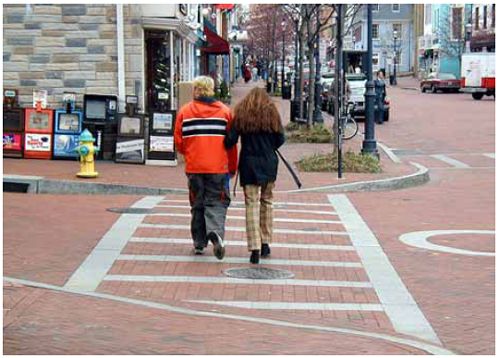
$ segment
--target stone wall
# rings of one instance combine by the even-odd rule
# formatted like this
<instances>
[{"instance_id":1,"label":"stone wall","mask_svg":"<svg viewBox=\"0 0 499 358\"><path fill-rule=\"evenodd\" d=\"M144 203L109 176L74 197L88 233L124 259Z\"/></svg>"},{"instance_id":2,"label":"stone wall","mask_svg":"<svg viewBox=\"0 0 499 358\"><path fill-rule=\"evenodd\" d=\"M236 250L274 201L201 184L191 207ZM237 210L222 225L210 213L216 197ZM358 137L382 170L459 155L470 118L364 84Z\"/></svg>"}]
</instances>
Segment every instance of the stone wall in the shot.
<instances>
[{"instance_id":1,"label":"stone wall","mask_svg":"<svg viewBox=\"0 0 499 358\"><path fill-rule=\"evenodd\" d=\"M3 5L3 62L3 82L4 88L18 89L21 106L32 106L32 89L48 89L49 108L61 108L62 93L68 91L77 93L78 106L82 106L83 94L87 93L108 94L118 94L117 81L116 9L116 5L75 5L71 4L45 5ZM132 47L141 47L137 40L131 40L136 42L127 43L127 51ZM138 38L136 29L132 26L129 32L131 38ZM133 81L137 76L134 69L133 74L128 80ZM140 49L134 49L129 56L137 53ZM127 81L127 94L129 90Z\"/></svg>"},{"instance_id":2,"label":"stone wall","mask_svg":"<svg viewBox=\"0 0 499 358\"><path fill-rule=\"evenodd\" d=\"M124 23L124 29L125 61L125 77L126 95L139 95L139 100L138 105L140 110L144 110L142 102L145 91L145 84L143 83L144 57L144 44L142 23L141 18L142 14L140 5L124 5L123 9Z\"/></svg>"}]
</instances>

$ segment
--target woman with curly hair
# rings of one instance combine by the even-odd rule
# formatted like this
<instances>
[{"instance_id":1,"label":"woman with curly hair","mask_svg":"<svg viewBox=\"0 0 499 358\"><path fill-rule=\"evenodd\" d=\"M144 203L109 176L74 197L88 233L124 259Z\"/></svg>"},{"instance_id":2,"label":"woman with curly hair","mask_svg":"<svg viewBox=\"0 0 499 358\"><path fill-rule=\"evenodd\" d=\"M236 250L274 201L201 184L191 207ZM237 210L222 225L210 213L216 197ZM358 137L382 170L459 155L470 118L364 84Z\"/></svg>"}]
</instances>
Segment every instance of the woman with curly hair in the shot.
<instances>
[{"instance_id":1,"label":"woman with curly hair","mask_svg":"<svg viewBox=\"0 0 499 358\"><path fill-rule=\"evenodd\" d=\"M275 105L264 89L260 88L253 88L244 99L236 105L233 112L234 122L224 141L227 150L236 145L240 136L241 144L240 159L238 167L240 175L240 184L243 188L245 198L246 216L246 230L248 245L248 249L251 253L250 262L258 265L260 256L265 257L270 256L270 246L272 239L273 217L272 205L273 195L272 191L275 185L278 165L278 158L275 151L285 142L284 131L279 113Z\"/></svg>"}]
</instances>

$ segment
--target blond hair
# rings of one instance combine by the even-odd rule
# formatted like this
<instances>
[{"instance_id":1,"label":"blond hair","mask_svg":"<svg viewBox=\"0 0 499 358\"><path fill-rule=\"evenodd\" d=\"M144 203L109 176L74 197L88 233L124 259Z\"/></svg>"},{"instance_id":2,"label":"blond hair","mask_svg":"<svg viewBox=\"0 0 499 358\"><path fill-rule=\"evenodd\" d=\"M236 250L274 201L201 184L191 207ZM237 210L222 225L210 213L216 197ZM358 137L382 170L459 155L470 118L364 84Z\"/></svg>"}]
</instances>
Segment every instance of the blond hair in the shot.
<instances>
[{"instance_id":1,"label":"blond hair","mask_svg":"<svg viewBox=\"0 0 499 358\"><path fill-rule=\"evenodd\" d=\"M215 86L214 81L211 77L205 76L199 76L194 79L193 84L193 88L199 96L208 97L213 97L214 95L214 88Z\"/></svg>"}]
</instances>

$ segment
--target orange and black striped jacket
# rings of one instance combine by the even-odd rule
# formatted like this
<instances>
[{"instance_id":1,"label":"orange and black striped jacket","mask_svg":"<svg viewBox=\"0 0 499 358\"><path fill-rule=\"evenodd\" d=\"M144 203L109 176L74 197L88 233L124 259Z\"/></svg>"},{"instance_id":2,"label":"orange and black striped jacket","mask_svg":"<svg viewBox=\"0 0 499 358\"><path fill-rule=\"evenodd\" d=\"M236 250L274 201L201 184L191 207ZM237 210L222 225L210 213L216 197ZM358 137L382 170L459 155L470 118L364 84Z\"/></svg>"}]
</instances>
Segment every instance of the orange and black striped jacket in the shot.
<instances>
[{"instance_id":1,"label":"orange and black striped jacket","mask_svg":"<svg viewBox=\"0 0 499 358\"><path fill-rule=\"evenodd\" d=\"M224 140L225 136L232 124L232 118L230 109L221 102L213 100L210 98L198 98L183 106L178 112L176 120L174 136L177 151L184 155L185 161L185 172L189 174L199 173L214 174L235 173L237 169L237 147L226 150L224 146Z\"/></svg>"}]
</instances>

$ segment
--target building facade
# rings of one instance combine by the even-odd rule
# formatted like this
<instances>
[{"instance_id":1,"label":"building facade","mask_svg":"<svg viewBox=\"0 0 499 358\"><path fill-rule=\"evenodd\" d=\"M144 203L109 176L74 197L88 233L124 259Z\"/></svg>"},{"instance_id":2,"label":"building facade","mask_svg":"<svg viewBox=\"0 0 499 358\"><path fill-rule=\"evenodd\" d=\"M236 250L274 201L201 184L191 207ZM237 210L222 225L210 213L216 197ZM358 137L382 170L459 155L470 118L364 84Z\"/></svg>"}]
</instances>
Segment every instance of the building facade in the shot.
<instances>
[{"instance_id":1,"label":"building facade","mask_svg":"<svg viewBox=\"0 0 499 358\"><path fill-rule=\"evenodd\" d=\"M203 6L194 4L163 4L145 5L131 4L93 5L51 4L39 5L31 4L25 5L3 5L4 32L3 37L3 87L18 89L20 106L31 106L33 89L44 89L48 91L48 105L54 109L60 106L63 92L76 92L77 104L81 106L84 94L118 95L120 110L124 109L125 95L137 95L139 99L138 105L140 110L147 111L162 106L168 109L178 109L178 82L192 80L197 74L209 74L208 59L217 39L226 44L223 50L226 55L225 61L215 56L215 79L220 75L229 80L229 45L227 41L227 27L233 8L219 8L212 4L213 11L203 11ZM214 34L207 35L204 24L209 20Z\"/></svg>"},{"instance_id":2,"label":"building facade","mask_svg":"<svg viewBox=\"0 0 499 358\"><path fill-rule=\"evenodd\" d=\"M373 71L384 69L387 74L393 73L395 60L397 72L410 72L414 71L414 56L415 42L413 24L413 5L409 4L372 4L373 23L372 27L373 49ZM344 49L367 50L367 6L363 6L357 14L350 33L351 39L351 47Z\"/></svg>"},{"instance_id":3,"label":"building facade","mask_svg":"<svg viewBox=\"0 0 499 358\"><path fill-rule=\"evenodd\" d=\"M468 17L470 21L472 32L470 42L470 47L471 51L478 52L484 51L489 52L495 52L495 4L473 4L467 6Z\"/></svg>"}]
</instances>

